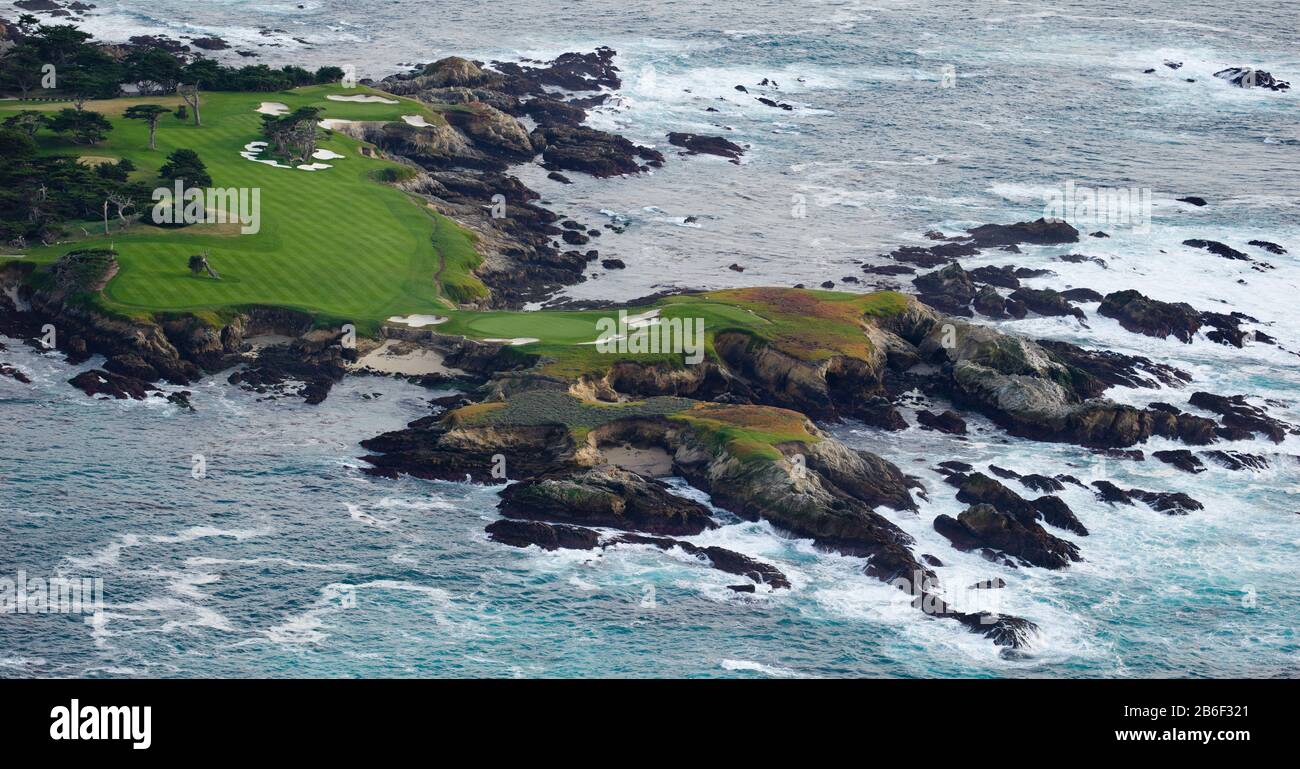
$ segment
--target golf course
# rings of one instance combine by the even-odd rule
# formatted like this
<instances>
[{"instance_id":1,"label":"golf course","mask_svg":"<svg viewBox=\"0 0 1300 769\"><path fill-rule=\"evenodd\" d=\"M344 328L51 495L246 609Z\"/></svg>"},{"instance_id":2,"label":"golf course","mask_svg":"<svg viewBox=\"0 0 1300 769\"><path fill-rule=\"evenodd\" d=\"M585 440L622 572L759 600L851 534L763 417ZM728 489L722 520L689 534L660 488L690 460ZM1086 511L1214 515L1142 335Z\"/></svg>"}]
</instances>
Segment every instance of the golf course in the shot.
<instances>
[{"instance_id":1,"label":"golf course","mask_svg":"<svg viewBox=\"0 0 1300 769\"><path fill-rule=\"evenodd\" d=\"M44 264L75 248L110 246L118 252L119 272L107 285L100 300L104 311L134 317L173 312L202 315L258 305L292 308L315 314L323 322L352 322L361 330L372 329L390 315L442 311L461 301L484 295L487 290L469 272L479 261L470 234L417 199L379 180L408 172L403 166L359 153L360 143L342 133L322 129L318 147L343 157L327 161L331 167L310 171L266 165L241 156L247 144L262 140L260 106L265 102L281 104L289 111L306 106L322 108L322 118L388 122L413 114L431 123L441 122L440 114L420 102L382 94L383 101L339 101L327 97L380 96L368 88L320 85L273 93L202 93L201 127L166 113L158 124L155 150L149 150L147 122L125 118L123 113L133 104L157 104L174 109L181 104L179 96L116 99L86 102L85 109L101 113L114 125L106 140L94 145L76 145L46 131L37 136L42 153L79 155L92 164L128 158L137 166L131 178L152 183L170 151L190 148L199 154L217 187L260 189L260 231L241 235L237 224L200 224L178 229L154 227L147 216L126 230L104 235L101 222L85 222L77 242L32 248L22 256ZM26 108L54 112L72 105L68 102L0 102L0 120ZM205 251L221 279L194 276L185 266L190 255Z\"/></svg>"},{"instance_id":2,"label":"golf course","mask_svg":"<svg viewBox=\"0 0 1300 769\"><path fill-rule=\"evenodd\" d=\"M363 87L318 85L271 93L210 92L202 94L202 125L164 113L156 130L156 149L148 149L148 124L124 115L133 104L157 104L174 110L181 102L178 96L89 101L84 108L103 114L114 126L106 139L94 145L75 144L46 130L37 135L41 153L77 155L90 164L129 158L135 164L131 179L154 184L166 156L175 149L193 149L205 164L216 187L260 190L260 225L255 233L241 234L239 223L195 224L179 228L155 226L148 214L126 228L115 217L106 236L101 221L82 222L73 241L29 249L16 256L47 265L73 249L109 246L117 252L118 271L94 300L105 313L140 319L187 313L219 325L224 318L251 306L288 308L310 313L320 325L351 323L364 335L413 315L435 318L438 333L510 342L523 354L539 356L548 375L570 377L606 368L612 358L596 348L600 319L618 317L615 310L521 312L466 310L461 303L486 296L488 290L471 272L480 262L471 233L384 180L410 173L409 168L362 151L362 144L344 133L321 128L317 148L327 152L309 169L278 166L248 148L262 139L261 109L286 113L301 107L320 107L322 120L398 121L413 116L434 125L445 121L437 107ZM900 295L755 288L677 295L626 312L644 316L642 328L679 319L702 324L705 354L714 357L713 338L729 330L748 333L804 361L865 353L860 318L899 311L905 301ZM0 105L0 120L25 108L56 112L69 103L12 101ZM681 349L624 353L616 357L681 364ZM204 253L219 278L192 272L186 262L195 253Z\"/></svg>"}]
</instances>

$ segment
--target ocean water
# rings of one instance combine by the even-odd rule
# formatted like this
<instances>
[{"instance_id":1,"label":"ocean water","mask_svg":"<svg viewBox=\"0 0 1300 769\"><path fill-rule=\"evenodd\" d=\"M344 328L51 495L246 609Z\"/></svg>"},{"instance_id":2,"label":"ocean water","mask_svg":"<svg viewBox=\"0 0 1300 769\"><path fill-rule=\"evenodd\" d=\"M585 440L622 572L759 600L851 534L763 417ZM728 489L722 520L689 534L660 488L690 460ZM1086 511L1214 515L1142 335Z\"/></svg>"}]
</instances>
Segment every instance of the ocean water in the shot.
<instances>
[{"instance_id":1,"label":"ocean water","mask_svg":"<svg viewBox=\"0 0 1300 769\"><path fill-rule=\"evenodd\" d=\"M1011 439L977 416L967 441L914 429L888 434L853 424L831 426L841 439L884 455L928 485L919 514L885 512L946 564L937 572L959 606L981 602L1036 621L1044 631L1025 655L1009 655L961 628L917 613L901 593L861 574L861 560L823 554L764 525L717 514L724 527L692 539L773 560L792 578L793 590L742 596L725 589L735 579L661 552L627 547L599 554L512 549L486 541L497 495L489 487L363 477L358 441L426 414L430 392L390 379L348 379L320 407L257 399L214 378L195 387L195 414L162 404L93 401L64 384L76 369L10 340L0 358L34 375L34 386L0 378L0 573L102 577L106 607L99 616L0 616L0 676L1294 676L1299 674L1300 438L1230 446L1270 457L1268 471L1183 473L1163 463L1103 459L1077 448ZM1234 89L1211 75L1223 66L1254 65L1300 85L1294 4L1257 2L1246 15L1213 3L901 3L658 3L642 8L602 1L559 12L549 3L303 2L126 2L104 3L85 25L102 36L217 33L269 63L352 64L366 77L455 53L490 59L542 58L603 44L618 49L625 85L589 122L666 149L668 164L649 176L554 185L537 166L518 171L559 212L596 224L611 218L628 226L594 245L629 264L566 290L567 297L630 298L663 288L808 283L862 275L859 264L933 230L1040 217L1046 195L1072 184L1150 191L1150 227L1098 225L1112 237L961 260L1053 269L1032 287L1134 288L1156 298L1251 315L1286 349L1254 343L1241 351L1199 338L1191 344L1130 334L1086 304L1088 323L1050 318L1000 323L1006 330L1150 356L1193 373L1189 387L1109 392L1121 402L1185 404L1195 389L1269 400L1272 414L1300 425L1300 311L1300 93ZM1062 572L1005 569L954 550L930 527L934 516L962 509L931 468L948 459L1189 494L1207 507L1183 518L1100 503L1075 486L1061 493L1093 534L1076 540L1085 560ZM749 147L741 166L710 157L678 157L665 142L670 129L724 135ZM1273 266L1266 271L1181 246L1185 238L1219 239ZM1253 238L1279 242L1291 253L1275 256L1244 245ZM996 576L1008 587L975 595L962 586ZM1107 266L1055 260L1072 251L1102 258ZM205 455L207 477L192 478L192 455ZM788 111L759 104L760 94L792 105ZM1175 200L1190 194L1211 201L1202 209Z\"/></svg>"}]
</instances>

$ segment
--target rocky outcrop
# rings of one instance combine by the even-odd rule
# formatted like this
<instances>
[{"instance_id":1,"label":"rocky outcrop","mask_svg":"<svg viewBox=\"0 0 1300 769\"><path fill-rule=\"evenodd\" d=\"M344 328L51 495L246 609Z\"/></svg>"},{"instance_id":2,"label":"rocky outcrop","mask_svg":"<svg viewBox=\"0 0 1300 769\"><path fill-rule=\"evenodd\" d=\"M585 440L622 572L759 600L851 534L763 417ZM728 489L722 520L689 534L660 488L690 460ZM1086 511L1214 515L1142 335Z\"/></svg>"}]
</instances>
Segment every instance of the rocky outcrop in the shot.
<instances>
[{"instance_id":1,"label":"rocky outcrop","mask_svg":"<svg viewBox=\"0 0 1300 769\"><path fill-rule=\"evenodd\" d=\"M1165 450L1152 452L1152 456L1185 472L1194 474L1202 472L1206 469L1203 464L1191 451L1184 449L1180 450Z\"/></svg>"},{"instance_id":2,"label":"rocky outcrop","mask_svg":"<svg viewBox=\"0 0 1300 769\"><path fill-rule=\"evenodd\" d=\"M1200 313L1186 303L1168 303L1149 298L1132 289L1106 294L1098 310L1098 314L1115 319L1128 331L1164 339L1171 335L1183 342L1190 343L1201 326Z\"/></svg>"},{"instance_id":3,"label":"rocky outcrop","mask_svg":"<svg viewBox=\"0 0 1300 769\"><path fill-rule=\"evenodd\" d=\"M1049 533L1038 524L1031 522L1027 525L1015 516L1001 512L990 504L975 504L955 518L945 515L937 516L933 527L958 549L966 551L986 550L1007 555L1027 564L1050 569L1063 569L1072 562L1081 560L1076 546Z\"/></svg>"},{"instance_id":4,"label":"rocky outcrop","mask_svg":"<svg viewBox=\"0 0 1300 769\"><path fill-rule=\"evenodd\" d=\"M744 148L722 137L710 136L679 132L670 132L667 137L670 144L684 148L688 154L710 154L736 161L744 154Z\"/></svg>"},{"instance_id":5,"label":"rocky outcrop","mask_svg":"<svg viewBox=\"0 0 1300 769\"><path fill-rule=\"evenodd\" d=\"M973 243L980 248L1023 244L1050 245L1078 242L1078 231L1065 221L1041 219L1030 222L1022 222L1009 225L987 224L968 230Z\"/></svg>"},{"instance_id":6,"label":"rocky outcrop","mask_svg":"<svg viewBox=\"0 0 1300 769\"><path fill-rule=\"evenodd\" d=\"M346 375L349 363L356 362L356 349L345 348L342 343L343 335L340 331L322 329L309 332L291 342L262 349L249 367L230 374L228 381L247 390L264 394L286 395L299 381L304 385L294 393L302 396L307 404L315 405L324 401L333 385Z\"/></svg>"},{"instance_id":7,"label":"rocky outcrop","mask_svg":"<svg viewBox=\"0 0 1300 769\"><path fill-rule=\"evenodd\" d=\"M1246 67L1230 67L1213 73L1215 77L1223 79L1236 86L1244 88L1258 87L1274 91L1282 91L1289 90L1290 86L1289 82L1278 80L1269 72Z\"/></svg>"},{"instance_id":8,"label":"rocky outcrop","mask_svg":"<svg viewBox=\"0 0 1300 769\"><path fill-rule=\"evenodd\" d=\"M1088 380L1076 377L1074 382L1077 390L1089 397L1099 396L1108 388L1116 386L1135 388L1148 388L1160 385L1179 387L1191 381L1191 375L1170 365L1156 362L1148 358L1111 351L1086 349L1066 342L1051 340L1037 340L1037 344L1068 365L1087 374Z\"/></svg>"},{"instance_id":9,"label":"rocky outcrop","mask_svg":"<svg viewBox=\"0 0 1300 769\"><path fill-rule=\"evenodd\" d=\"M485 527L491 540L516 547L527 547L533 544L546 550L568 549L591 550L598 548L605 549L622 545L646 545L666 551L678 549L700 560L710 567L727 573L750 578L754 583L767 585L774 589L789 589L791 585L787 577L775 566L734 551L716 546L700 546L678 539L631 534L605 535L586 527L529 520L502 519ZM745 592L753 592L750 584Z\"/></svg>"},{"instance_id":10,"label":"rocky outcrop","mask_svg":"<svg viewBox=\"0 0 1300 769\"><path fill-rule=\"evenodd\" d=\"M921 299L928 305L946 313L968 317L973 315L970 305L977 295L976 287L970 276L959 264L953 263L939 270L921 275L912 280Z\"/></svg>"},{"instance_id":11,"label":"rocky outcrop","mask_svg":"<svg viewBox=\"0 0 1300 769\"><path fill-rule=\"evenodd\" d=\"M958 487L957 500L969 504L989 504L1002 512L1013 516L1026 526L1040 519L1054 526L1072 531L1086 537L1089 532L1064 501L1054 496L1044 496L1032 501L1026 500L1000 482L981 473L956 473L948 476L945 482Z\"/></svg>"},{"instance_id":12,"label":"rocky outcrop","mask_svg":"<svg viewBox=\"0 0 1300 769\"><path fill-rule=\"evenodd\" d=\"M638 173L663 165L663 155L655 149L637 145L620 136L588 127L556 124L535 128L531 135L534 146L541 150L545 168L549 170L570 170L583 172L598 177L606 177Z\"/></svg>"},{"instance_id":13,"label":"rocky outcrop","mask_svg":"<svg viewBox=\"0 0 1300 769\"><path fill-rule=\"evenodd\" d=\"M967 431L966 422L955 412L951 410L946 410L940 414L936 414L927 410L919 410L916 415L918 423L925 429L956 435L965 435Z\"/></svg>"},{"instance_id":14,"label":"rocky outcrop","mask_svg":"<svg viewBox=\"0 0 1300 769\"><path fill-rule=\"evenodd\" d=\"M1249 245L1265 250L1276 255L1284 255L1288 253L1287 249L1280 245L1274 242L1255 239L1248 242Z\"/></svg>"},{"instance_id":15,"label":"rocky outcrop","mask_svg":"<svg viewBox=\"0 0 1300 769\"><path fill-rule=\"evenodd\" d=\"M540 476L507 486L502 492L499 510L507 517L577 524L667 535L693 535L715 526L706 507L671 493L665 484L616 467L602 466L578 472Z\"/></svg>"},{"instance_id":16,"label":"rocky outcrop","mask_svg":"<svg viewBox=\"0 0 1300 769\"><path fill-rule=\"evenodd\" d=\"M984 266L972 269L969 273L972 279L977 282L1008 289L1015 289L1020 288L1020 280L1016 273L1016 268L1010 264L1002 266Z\"/></svg>"},{"instance_id":17,"label":"rocky outcrop","mask_svg":"<svg viewBox=\"0 0 1300 769\"><path fill-rule=\"evenodd\" d=\"M1190 397L1189 404L1219 414L1225 428L1250 434L1260 434L1276 443L1281 443L1287 434L1300 434L1300 430L1268 415L1264 409L1248 403L1243 395L1222 396L1211 393L1197 391Z\"/></svg>"},{"instance_id":18,"label":"rocky outcrop","mask_svg":"<svg viewBox=\"0 0 1300 769\"><path fill-rule=\"evenodd\" d=\"M609 544L647 545L664 550L680 549L689 554L705 561L713 568L728 573L749 578L755 583L768 585L774 589L789 589L791 585L787 577L777 567L729 549L716 546L699 546L684 541L661 537L650 537L634 534L623 534L609 540Z\"/></svg>"},{"instance_id":19,"label":"rocky outcrop","mask_svg":"<svg viewBox=\"0 0 1300 769\"><path fill-rule=\"evenodd\" d=\"M1072 316L1082 321L1088 319L1083 311L1073 306L1067 298L1057 291L1050 289L1033 289L1025 287L1021 287L1012 292L1009 299L1022 303L1029 310L1044 316Z\"/></svg>"},{"instance_id":20,"label":"rocky outcrop","mask_svg":"<svg viewBox=\"0 0 1300 769\"><path fill-rule=\"evenodd\" d=\"M1172 515L1185 515L1190 512L1205 509L1203 504L1184 493L1178 492L1155 492L1136 489L1123 489L1108 481L1096 481L1092 484L1098 499L1113 504L1133 505L1135 501L1141 501L1157 511Z\"/></svg>"},{"instance_id":21,"label":"rocky outcrop","mask_svg":"<svg viewBox=\"0 0 1300 769\"><path fill-rule=\"evenodd\" d=\"M1013 434L1040 440L1065 441L1087 446L1110 447L1130 446L1157 434L1192 442L1208 442L1215 438L1203 419L1141 409L1094 397L1097 382L1084 371L1068 365L1032 341L954 319L945 320L920 305L915 310L888 320L885 326L916 346L921 358L941 366L937 374L926 379L926 384L957 403L984 413Z\"/></svg>"},{"instance_id":22,"label":"rocky outcrop","mask_svg":"<svg viewBox=\"0 0 1300 769\"><path fill-rule=\"evenodd\" d=\"M69 383L89 396L100 396L119 399L145 400L151 392L160 389L148 383L131 377L102 370L90 370L81 373L70 379Z\"/></svg>"},{"instance_id":23,"label":"rocky outcrop","mask_svg":"<svg viewBox=\"0 0 1300 769\"><path fill-rule=\"evenodd\" d=\"M579 549L588 550L596 548L600 543L600 533L583 527L561 524L550 524L539 521L503 519L489 524L486 530L492 540L515 547L525 547L536 545L546 550L569 549Z\"/></svg>"},{"instance_id":24,"label":"rocky outcrop","mask_svg":"<svg viewBox=\"0 0 1300 769\"><path fill-rule=\"evenodd\" d=\"M1231 260L1250 261L1249 256L1220 242L1216 241L1201 239L1190 239L1183 241L1183 245L1208 251L1218 256Z\"/></svg>"},{"instance_id":25,"label":"rocky outcrop","mask_svg":"<svg viewBox=\"0 0 1300 769\"><path fill-rule=\"evenodd\" d=\"M522 124L512 117L485 103L471 103L467 109L446 111L444 115L448 123L470 139L474 145L491 156L521 162L531 159L536 154L532 140Z\"/></svg>"}]
</instances>

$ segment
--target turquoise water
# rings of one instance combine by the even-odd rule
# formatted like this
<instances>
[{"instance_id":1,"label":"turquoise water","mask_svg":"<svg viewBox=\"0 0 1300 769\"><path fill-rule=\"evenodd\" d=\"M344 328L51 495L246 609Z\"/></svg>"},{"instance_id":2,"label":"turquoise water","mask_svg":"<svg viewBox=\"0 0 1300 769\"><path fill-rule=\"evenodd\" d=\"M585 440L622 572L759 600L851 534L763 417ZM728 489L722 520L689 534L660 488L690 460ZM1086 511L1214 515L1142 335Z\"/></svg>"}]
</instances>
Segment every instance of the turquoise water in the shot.
<instances>
[{"instance_id":1,"label":"turquoise water","mask_svg":"<svg viewBox=\"0 0 1300 769\"><path fill-rule=\"evenodd\" d=\"M1271 458L1267 473L1235 473L1214 466L1194 477L1157 462L1104 461L1076 448L1012 440L977 417L968 442L915 430L890 435L850 424L833 428L842 439L887 456L930 488L919 514L887 514L944 563L939 578L952 589L996 576L1009 583L994 600L1044 629L1027 655L1007 658L985 640L912 610L903 594L860 574L861 560L822 554L769 528L718 514L725 527L693 539L776 561L795 584L790 592L735 595L725 575L659 552L626 547L603 554L523 551L488 542L482 528L497 517L491 488L362 476L358 441L426 414L430 392L386 379L348 379L318 408L291 401L262 402L216 378L195 387L193 415L166 405L93 401L64 384L76 370L9 340L0 358L34 375L33 387L0 378L0 573L102 577L107 605L99 616L0 616L0 676L1297 676L1300 443L1234 445ZM519 171L559 211L593 222L615 215L630 227L599 246L631 267L571 288L571 296L633 297L661 287L808 283L861 273L857 263L935 229L1039 217L1045 194L1065 184L1149 187L1156 202L1149 233L1111 228L1110 239L964 259L963 265L1050 266L1057 274L1030 286L1137 289L1158 298L1255 316L1286 348L1298 350L1300 95L1235 91L1209 76L1218 67L1252 63L1300 85L1300 62L1290 38L1299 21L1292 6L1256 4L1247 25L1211 4L1159 4L1165 10L1002 3L975 10L956 3L658 4L648 12L600 2L556 20L550 4L509 4L489 14L477 3L407 3L218 3L184 5L189 23L253 47L264 24L314 42L259 49L264 61L359 62L362 76L452 53L512 58L608 44L619 50L625 88L590 121L660 145L667 129L720 133L751 145L744 166L677 156L652 177L551 185L535 167ZM930 528L935 515L961 509L930 468L947 458L1191 494L1207 509L1178 519L1140 507L1107 507L1073 486L1062 494L1093 534L1076 540L1086 560L1061 573L1003 569L955 551ZM1190 345L1129 334L1085 304L1089 324L1044 318L1003 324L1009 330L1145 355L1186 368L1196 381L1182 390L1110 392L1124 402L1185 404L1194 389L1269 399L1272 414L1299 424L1300 360L1274 347L1227 348L1201 339ZM1290 249L1266 274L1178 245L1186 238L1277 241ZM175 1L106 3L91 28L133 35L165 25ZM763 107L733 88L775 77L792 112ZM1105 258L1109 268L1054 260L1072 250ZM1186 194L1212 200L1203 210L1174 202ZM205 455L207 477L192 478L192 455ZM803 195L808 216L791 217L792 196ZM957 86L938 86L950 64Z\"/></svg>"}]
</instances>

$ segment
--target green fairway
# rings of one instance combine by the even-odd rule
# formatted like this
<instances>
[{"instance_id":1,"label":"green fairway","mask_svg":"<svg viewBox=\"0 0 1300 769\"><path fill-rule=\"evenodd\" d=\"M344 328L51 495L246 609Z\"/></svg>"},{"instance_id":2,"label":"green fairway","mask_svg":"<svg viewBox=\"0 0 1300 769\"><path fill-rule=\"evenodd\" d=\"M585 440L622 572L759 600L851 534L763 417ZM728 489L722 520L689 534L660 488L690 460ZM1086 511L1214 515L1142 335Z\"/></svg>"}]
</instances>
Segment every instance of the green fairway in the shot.
<instances>
[{"instance_id":1,"label":"green fairway","mask_svg":"<svg viewBox=\"0 0 1300 769\"><path fill-rule=\"evenodd\" d=\"M471 234L403 192L373 180L385 169L402 170L397 164L360 155L357 141L334 131L317 145L345 157L327 161L334 167L315 171L273 167L240 157L246 143L262 140L260 115L255 111L262 102L321 107L325 118L391 121L413 114L438 123L442 117L426 105L403 98L396 104L344 102L326 99L327 95L378 95L375 90L330 85L272 93L203 93L201 128L164 114L157 130L157 151L147 150L147 124L121 117L127 106L138 103L179 104L176 96L89 102L85 108L106 114L115 127L106 141L90 147L70 144L45 131L38 136L43 152L80 154L90 159L129 157L138 167L132 178L151 182L170 151L181 148L195 149L208 168L215 187L260 189L260 232L242 236L237 225L201 225L165 230L144 223L106 237L94 224L85 224L91 235L76 244L31 249L26 256L45 263L78 246L110 244L119 252L120 272L106 287L102 301L106 310L137 316L168 311L217 311L251 305L291 307L370 330L389 316L444 311L458 302L486 295L486 288L468 272L479 263ZM186 266L189 255L206 250L221 280L191 276ZM58 110L68 103L5 102L0 108L0 118L23 109Z\"/></svg>"},{"instance_id":2,"label":"green fairway","mask_svg":"<svg viewBox=\"0 0 1300 769\"><path fill-rule=\"evenodd\" d=\"M872 354L871 343L862 330L863 317L891 315L906 308L907 298L893 291L868 294L776 288L753 288L718 291L669 297L655 305L625 310L629 317L657 310L660 320L693 319L703 323L706 353L713 356L715 336L729 331L748 334L797 359L815 361L838 355L866 358ZM519 312L515 311L482 312L455 310L444 313L448 320L436 327L440 333L462 335L478 339L536 340L519 345L519 351L545 358L544 373L569 377L606 370L614 361L634 359L641 362L661 361L681 366L684 355L670 352L613 354L601 352L593 342L600 336L599 319L618 317L617 310Z\"/></svg>"}]
</instances>

